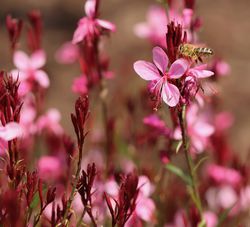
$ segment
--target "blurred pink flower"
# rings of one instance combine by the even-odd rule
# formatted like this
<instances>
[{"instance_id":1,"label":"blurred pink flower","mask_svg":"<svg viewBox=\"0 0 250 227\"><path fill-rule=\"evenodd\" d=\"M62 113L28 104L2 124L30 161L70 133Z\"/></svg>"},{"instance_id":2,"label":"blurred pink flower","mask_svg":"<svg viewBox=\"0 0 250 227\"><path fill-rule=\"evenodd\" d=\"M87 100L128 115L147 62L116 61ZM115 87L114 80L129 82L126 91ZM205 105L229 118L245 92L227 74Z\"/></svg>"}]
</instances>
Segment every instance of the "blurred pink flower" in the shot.
<instances>
[{"instance_id":1,"label":"blurred pink flower","mask_svg":"<svg viewBox=\"0 0 250 227\"><path fill-rule=\"evenodd\" d=\"M81 18L78 22L78 24L77 28L74 33L72 43L76 44L84 40L84 38L89 37L91 38L100 35L101 31L106 30L111 31L115 31L115 25L105 20L98 19L96 18L97 14L96 10L96 0L87 0L85 4L85 9L86 17Z\"/></svg>"},{"instance_id":2,"label":"blurred pink flower","mask_svg":"<svg viewBox=\"0 0 250 227\"><path fill-rule=\"evenodd\" d=\"M238 196L235 190L232 186L228 185L223 185L219 187L213 187L209 188L206 192L206 199L210 209L215 211L219 211L221 208L226 209L236 205L236 204L238 200ZM237 210L231 210L235 212Z\"/></svg>"},{"instance_id":3,"label":"blurred pink flower","mask_svg":"<svg viewBox=\"0 0 250 227\"><path fill-rule=\"evenodd\" d=\"M35 122L36 114L36 110L33 104L32 99L30 96L26 96L24 100L23 105L21 110L20 119L20 125L22 126L23 132L23 136L26 138L35 133L36 131L36 126Z\"/></svg>"},{"instance_id":4,"label":"blurred pink flower","mask_svg":"<svg viewBox=\"0 0 250 227\"><path fill-rule=\"evenodd\" d=\"M14 122L10 122L8 123L4 126L0 126L0 138L6 141L10 141L16 138L21 136L22 134L22 128L19 123Z\"/></svg>"},{"instance_id":5,"label":"blurred pink flower","mask_svg":"<svg viewBox=\"0 0 250 227\"><path fill-rule=\"evenodd\" d=\"M231 70L230 65L226 62L221 59L215 59L212 64L211 67L215 73L216 75L220 77L220 76L224 77L222 76L228 76L226 75L230 74Z\"/></svg>"},{"instance_id":6,"label":"blurred pink flower","mask_svg":"<svg viewBox=\"0 0 250 227\"><path fill-rule=\"evenodd\" d=\"M70 42L65 42L56 52L55 57L57 61L58 62L62 64L69 64L73 63L77 61L79 57L79 48L78 46L73 44Z\"/></svg>"},{"instance_id":7,"label":"blurred pink flower","mask_svg":"<svg viewBox=\"0 0 250 227\"><path fill-rule=\"evenodd\" d=\"M40 117L39 118L37 121L37 128L39 132L43 130L47 130L55 134L61 134L63 133L63 129L61 125L60 126L61 115L59 111L57 109L53 108L51 109L49 109L46 114Z\"/></svg>"},{"instance_id":8,"label":"blurred pink flower","mask_svg":"<svg viewBox=\"0 0 250 227\"><path fill-rule=\"evenodd\" d=\"M226 130L232 126L234 119L234 118L231 113L227 112L222 112L218 114L215 117L215 122L214 124L216 129L216 133L217 131L218 133Z\"/></svg>"},{"instance_id":9,"label":"blurred pink flower","mask_svg":"<svg viewBox=\"0 0 250 227\"><path fill-rule=\"evenodd\" d=\"M192 146L195 151L195 152L199 153L203 152L206 148L208 144L209 140L208 140L210 136L214 133L214 129L213 125L209 124L206 116L203 116L201 112L200 114L199 111L198 105L194 104L187 109L186 119L187 123L187 129L189 137L190 137ZM174 133L174 138L180 140L181 138L181 133L180 128L177 128Z\"/></svg>"},{"instance_id":10,"label":"blurred pink flower","mask_svg":"<svg viewBox=\"0 0 250 227\"><path fill-rule=\"evenodd\" d=\"M145 38L149 40L155 45L166 46L166 40L167 26L170 21L174 21L177 24L181 24L185 31L187 32L188 36L188 40L190 40L191 35L189 31L190 26L192 21L193 14L193 10L191 9L184 9L182 13L182 15L178 13L177 12L177 11L173 9L169 9L168 13L169 19L167 18L166 11L163 7L155 6L153 6L149 8L147 15L146 22L139 23L135 25L134 30L135 34L139 37L141 38Z\"/></svg>"},{"instance_id":11,"label":"blurred pink flower","mask_svg":"<svg viewBox=\"0 0 250 227\"><path fill-rule=\"evenodd\" d=\"M248 210L250 207L250 185L247 185L247 186L241 189L240 194L240 205L243 211L244 210Z\"/></svg>"},{"instance_id":12,"label":"blurred pink flower","mask_svg":"<svg viewBox=\"0 0 250 227\"><path fill-rule=\"evenodd\" d=\"M218 61L216 65L216 70L218 74L222 76L226 76L226 75L230 74L231 69L230 68L229 64L227 62L223 61Z\"/></svg>"},{"instance_id":13,"label":"blurred pink flower","mask_svg":"<svg viewBox=\"0 0 250 227\"><path fill-rule=\"evenodd\" d=\"M23 133L22 127L18 123L14 122L9 122L4 126L0 125L0 155L3 155L7 149L8 144L7 142L19 137L21 137Z\"/></svg>"},{"instance_id":14,"label":"blurred pink flower","mask_svg":"<svg viewBox=\"0 0 250 227\"><path fill-rule=\"evenodd\" d=\"M155 81L154 87L150 89L156 94L158 102L162 99L165 103L171 107L173 107L177 105L179 101L180 97L180 93L178 88L174 84L170 83L172 79L178 79L182 77L187 70L189 65L185 59L179 59L174 62L170 67L168 72L166 72L168 65L169 61L167 56L163 49L159 47L155 47L153 50L153 59L154 65L150 62L144 61L138 61L134 63L134 70L139 76L145 80L150 81Z\"/></svg>"},{"instance_id":15,"label":"blurred pink flower","mask_svg":"<svg viewBox=\"0 0 250 227\"><path fill-rule=\"evenodd\" d=\"M187 227L188 221L186 217L185 211L183 210L178 210L175 214L174 218L174 222L173 223L165 224L164 227Z\"/></svg>"},{"instance_id":16,"label":"blurred pink flower","mask_svg":"<svg viewBox=\"0 0 250 227\"><path fill-rule=\"evenodd\" d=\"M146 222L153 222L155 209L156 209L154 202L150 197L154 189L154 188L147 176L141 176L139 177L138 188L140 189L136 203L137 204L135 209L134 214L125 225L127 227L132 226L132 223L137 222L138 222L138 218Z\"/></svg>"},{"instance_id":17,"label":"blurred pink flower","mask_svg":"<svg viewBox=\"0 0 250 227\"><path fill-rule=\"evenodd\" d=\"M29 57L25 52L21 51L16 51L14 54L13 59L14 63L17 68L17 69L11 71L13 77L16 78L20 78L18 79L22 82L20 87L22 95L23 94L27 94L25 93L29 92L32 87L30 83L31 82L36 81L41 87L46 88L49 86L50 82L47 74L42 70L39 69L44 66L46 61L46 57L44 52L43 50L39 50L35 52Z\"/></svg>"},{"instance_id":18,"label":"blurred pink flower","mask_svg":"<svg viewBox=\"0 0 250 227\"><path fill-rule=\"evenodd\" d=\"M216 214L210 211L205 211L203 215L204 215L204 218L206 222L206 227L216 227L218 223L218 218Z\"/></svg>"},{"instance_id":19,"label":"blurred pink flower","mask_svg":"<svg viewBox=\"0 0 250 227\"><path fill-rule=\"evenodd\" d=\"M141 38L146 38L150 40L153 44L157 45L166 46L166 40L165 35L167 31L167 24L168 22L165 9L161 7L156 6L152 6L149 10L147 14L147 21L143 23L139 23L135 26L134 31L137 36Z\"/></svg>"},{"instance_id":20,"label":"blurred pink flower","mask_svg":"<svg viewBox=\"0 0 250 227\"><path fill-rule=\"evenodd\" d=\"M214 164L209 164L207 167L206 171L209 177L213 179L216 183L221 184L228 184L235 187L239 185L240 184L242 180L242 176L241 175L238 171L231 168L229 168L221 166Z\"/></svg>"},{"instance_id":21,"label":"blurred pink flower","mask_svg":"<svg viewBox=\"0 0 250 227\"><path fill-rule=\"evenodd\" d=\"M160 117L155 114L151 114L153 115L150 115L144 118L143 121L144 124L149 126L153 129L155 129L161 133L162 134L166 135L170 135L171 131L166 125L164 121L159 118Z\"/></svg>"},{"instance_id":22,"label":"blurred pink flower","mask_svg":"<svg viewBox=\"0 0 250 227\"><path fill-rule=\"evenodd\" d=\"M74 93L81 94L86 94L88 91L88 83L87 79L85 75L81 75L81 76L74 79L72 86L72 90Z\"/></svg>"},{"instance_id":23,"label":"blurred pink flower","mask_svg":"<svg viewBox=\"0 0 250 227\"><path fill-rule=\"evenodd\" d=\"M62 174L62 168L60 160L56 157L54 156L42 156L38 161L37 165L39 177L42 179L47 181L54 180L58 179Z\"/></svg>"}]
</instances>

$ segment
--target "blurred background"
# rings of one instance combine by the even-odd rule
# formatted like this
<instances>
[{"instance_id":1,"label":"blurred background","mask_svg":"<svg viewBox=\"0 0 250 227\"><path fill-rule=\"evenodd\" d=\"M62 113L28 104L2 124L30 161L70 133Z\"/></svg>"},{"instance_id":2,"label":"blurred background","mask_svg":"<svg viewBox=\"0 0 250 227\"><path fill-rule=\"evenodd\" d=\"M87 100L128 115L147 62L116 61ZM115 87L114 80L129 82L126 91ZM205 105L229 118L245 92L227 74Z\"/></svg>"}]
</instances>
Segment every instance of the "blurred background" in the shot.
<instances>
[{"instance_id":1,"label":"blurred background","mask_svg":"<svg viewBox=\"0 0 250 227\"><path fill-rule=\"evenodd\" d=\"M220 94L222 101L221 109L232 112L235 117L235 122L231 132L231 143L236 151L246 155L250 147L249 135L250 123L250 92L249 88L250 82L250 46L249 42L250 38L250 26L249 22L250 16L250 2L246 0L234 1L236 0L219 0L215 1L199 0L196 6L197 14L202 18L204 26L201 32L201 38L209 47L213 48L216 54L221 57L231 65L231 75L222 79L220 86ZM51 84L47 96L47 107L55 107L59 109L62 114L62 124L69 132L73 130L69 118L76 96L71 91L71 85L74 78L80 75L79 65L61 65L56 62L54 56L56 50L66 41L70 41L78 21L84 14L84 0L26 0L22 1L16 0L0 0L0 69L11 70L13 67L7 43L8 39L4 23L6 15L10 13L13 17L25 18L27 12L33 9L39 9L42 14L44 24L43 39L43 46L48 56L48 61L45 68L49 75L51 80ZM142 40L135 36L133 32L133 28L136 23L144 21L148 7L156 2L152 0L103 0L101 6L101 18L114 22L117 26L117 32L104 40L105 48L111 58L111 69L115 72L116 78L114 81L110 81L112 89L111 95L114 95L119 90L119 86L127 86L130 92L137 93L138 89L130 90L129 86L136 83L145 87L145 83L133 72L132 65L136 59L151 59L151 48L146 40ZM25 43L22 43L21 49L25 49ZM117 102L113 105L124 105Z\"/></svg>"}]
</instances>

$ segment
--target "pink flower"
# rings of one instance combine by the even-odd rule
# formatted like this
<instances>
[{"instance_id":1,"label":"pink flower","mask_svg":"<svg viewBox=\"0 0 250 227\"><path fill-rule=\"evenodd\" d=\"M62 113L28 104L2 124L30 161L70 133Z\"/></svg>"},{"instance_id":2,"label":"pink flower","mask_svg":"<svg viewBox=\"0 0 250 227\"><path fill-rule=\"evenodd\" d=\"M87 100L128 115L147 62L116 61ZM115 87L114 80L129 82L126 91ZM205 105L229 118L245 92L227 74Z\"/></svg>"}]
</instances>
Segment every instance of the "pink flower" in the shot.
<instances>
[{"instance_id":1,"label":"pink flower","mask_svg":"<svg viewBox=\"0 0 250 227\"><path fill-rule=\"evenodd\" d=\"M115 25L105 20L98 19L96 18L97 14L96 10L96 0L87 0L85 4L85 12L87 16L79 20L77 29L75 31L73 37L72 44L76 44L82 41L87 37L94 37L100 35L103 30L114 31L116 30Z\"/></svg>"},{"instance_id":2,"label":"pink flower","mask_svg":"<svg viewBox=\"0 0 250 227\"><path fill-rule=\"evenodd\" d=\"M145 38L149 39L152 43L163 46L167 45L166 44L165 35L167 31L167 18L165 9L160 7L154 6L149 9L149 10L147 14L147 20L146 22L137 24L134 29L136 35L141 38Z\"/></svg>"},{"instance_id":3,"label":"pink flower","mask_svg":"<svg viewBox=\"0 0 250 227\"><path fill-rule=\"evenodd\" d=\"M246 210L249 209L250 205L250 187L248 184L246 187L241 189L240 196L240 205L242 209L242 210Z\"/></svg>"},{"instance_id":4,"label":"pink flower","mask_svg":"<svg viewBox=\"0 0 250 227\"><path fill-rule=\"evenodd\" d=\"M74 93L81 94L86 94L88 91L88 83L87 79L85 75L81 75L81 76L74 79L72 86L72 90Z\"/></svg>"},{"instance_id":5,"label":"pink flower","mask_svg":"<svg viewBox=\"0 0 250 227\"><path fill-rule=\"evenodd\" d=\"M77 61L79 57L79 48L78 46L73 44L70 42L66 42L58 49L55 55L56 61L62 64L69 64L73 63Z\"/></svg>"},{"instance_id":6,"label":"pink flower","mask_svg":"<svg viewBox=\"0 0 250 227\"><path fill-rule=\"evenodd\" d=\"M0 126L0 155L4 154L4 153L6 150L8 145L7 142L19 137L21 137L23 133L22 127L17 123L15 122L9 122L4 126Z\"/></svg>"},{"instance_id":7,"label":"pink flower","mask_svg":"<svg viewBox=\"0 0 250 227\"><path fill-rule=\"evenodd\" d=\"M189 225L187 224L189 224L184 210L179 210L175 213L174 217L174 221L173 223L165 224L164 227L185 227Z\"/></svg>"},{"instance_id":8,"label":"pink flower","mask_svg":"<svg viewBox=\"0 0 250 227\"><path fill-rule=\"evenodd\" d=\"M210 209L215 210L215 211L220 209L221 208L226 209L231 207L237 203L239 198L234 188L229 185L223 185L219 187L213 187L208 189L206 193L206 199L208 203ZM232 213L237 212L237 209L235 209L231 211L234 212Z\"/></svg>"},{"instance_id":9,"label":"pink flower","mask_svg":"<svg viewBox=\"0 0 250 227\"><path fill-rule=\"evenodd\" d=\"M227 62L220 60L221 61L217 61L217 63L215 67L216 72L220 75L222 76L226 76L226 75L230 74L231 69L230 68L229 64Z\"/></svg>"},{"instance_id":10,"label":"pink flower","mask_svg":"<svg viewBox=\"0 0 250 227\"><path fill-rule=\"evenodd\" d=\"M215 121L214 125L215 123L216 132L220 133L226 130L232 126L234 119L234 118L231 113L227 112L222 112L218 114L215 117Z\"/></svg>"},{"instance_id":11,"label":"pink flower","mask_svg":"<svg viewBox=\"0 0 250 227\"><path fill-rule=\"evenodd\" d=\"M233 169L229 168L228 168L214 164L210 164L209 166L208 164L207 170L208 176L212 178L216 183L223 184L228 184L232 186L236 186L239 185L242 179L242 178L239 172Z\"/></svg>"},{"instance_id":12,"label":"pink flower","mask_svg":"<svg viewBox=\"0 0 250 227\"><path fill-rule=\"evenodd\" d=\"M137 205L135 211L138 217L147 222L152 221L154 210L155 212L155 205L152 199L150 198L149 198L152 193L154 189L147 176L140 176L139 178L138 187L140 190L137 200Z\"/></svg>"},{"instance_id":13,"label":"pink flower","mask_svg":"<svg viewBox=\"0 0 250 227\"><path fill-rule=\"evenodd\" d=\"M24 137L29 140L31 139L30 135L34 134L36 131L36 126L34 120L35 122L36 114L36 110L34 106L33 100L32 100L31 96L26 96L24 100L23 105L21 110L20 119L20 125L22 126L23 132L23 137Z\"/></svg>"},{"instance_id":14,"label":"pink flower","mask_svg":"<svg viewBox=\"0 0 250 227\"><path fill-rule=\"evenodd\" d=\"M153 60L154 64L146 61L138 61L134 63L134 69L139 76L145 80L155 82L155 83L152 89L156 95L159 102L162 98L165 103L171 107L173 107L177 105L179 101L180 97L180 93L178 88L174 84L170 83L174 79L178 79L182 77L188 68L188 62L184 59L179 59L174 62L170 67L168 72L166 72L168 65L169 61L167 56L163 49L159 47L155 47L153 50Z\"/></svg>"},{"instance_id":15,"label":"pink flower","mask_svg":"<svg viewBox=\"0 0 250 227\"><path fill-rule=\"evenodd\" d=\"M41 87L46 88L48 87L50 83L49 80L48 75L42 70L39 69L44 66L46 61L46 57L44 52L43 50L39 50L35 52L29 57L28 56L25 52L21 51L16 51L14 54L13 59L14 63L17 68L17 69L11 71L12 75L17 78L18 77L21 82L22 88L21 87L22 92L20 93L27 93L31 88L30 82L36 81Z\"/></svg>"},{"instance_id":16,"label":"pink flower","mask_svg":"<svg viewBox=\"0 0 250 227\"><path fill-rule=\"evenodd\" d=\"M40 117L39 118L37 122L37 127L39 131L46 130L48 130L53 133L58 135L63 133L63 129L60 124L61 116L60 112L56 109L49 109L46 114Z\"/></svg>"},{"instance_id":17,"label":"pink flower","mask_svg":"<svg viewBox=\"0 0 250 227\"><path fill-rule=\"evenodd\" d=\"M4 126L0 126L0 138L6 141L10 141L16 138L21 136L22 134L22 129L20 125L18 123L14 122L10 122L8 123Z\"/></svg>"},{"instance_id":18,"label":"pink flower","mask_svg":"<svg viewBox=\"0 0 250 227\"><path fill-rule=\"evenodd\" d=\"M146 222L152 222L154 217L154 212L156 208L154 202L150 197L154 189L154 188L150 182L150 180L145 176L141 176L139 177L138 188L140 189L136 203L137 204L135 209L134 214L125 225L126 227L131 226L135 226L133 225L135 222L138 223L138 218Z\"/></svg>"},{"instance_id":19,"label":"pink flower","mask_svg":"<svg viewBox=\"0 0 250 227\"><path fill-rule=\"evenodd\" d=\"M198 105L192 104L187 110L186 118L187 124L187 129L189 137L190 137L193 149L198 153L199 153L203 152L206 148L208 144L209 140L209 138L214 132L214 127L210 124L208 123L207 116L202 115L202 113L199 113ZM175 131L174 136L175 139L181 139L181 132L179 128L178 127Z\"/></svg>"},{"instance_id":20,"label":"pink flower","mask_svg":"<svg viewBox=\"0 0 250 227\"><path fill-rule=\"evenodd\" d=\"M134 31L137 36L141 38L145 38L150 40L154 45L160 45L165 47L166 45L166 41L167 25L170 21L174 21L177 25L177 23L181 24L183 28L187 31L188 35L188 37L190 37L190 33L188 29L190 26L193 14L193 11L190 9L185 9L183 10L183 14L181 15L175 10L171 9L168 11L169 21L166 14L166 10L164 8L157 6L151 6L147 14L146 22L139 23L135 25Z\"/></svg>"},{"instance_id":21,"label":"pink flower","mask_svg":"<svg viewBox=\"0 0 250 227\"><path fill-rule=\"evenodd\" d=\"M151 114L153 115L150 115L144 118L143 121L144 124L149 126L153 129L157 130L160 134L166 135L170 135L171 131L166 125L164 121L159 118L156 114Z\"/></svg>"},{"instance_id":22,"label":"pink flower","mask_svg":"<svg viewBox=\"0 0 250 227\"><path fill-rule=\"evenodd\" d=\"M218 218L215 213L214 213L210 211L205 211L203 215L205 220L206 220L206 227L216 227L218 223Z\"/></svg>"},{"instance_id":23,"label":"pink flower","mask_svg":"<svg viewBox=\"0 0 250 227\"><path fill-rule=\"evenodd\" d=\"M56 157L52 156L42 156L38 161L38 171L40 178L47 181L52 180L58 179L61 176L62 172L62 168L60 160Z\"/></svg>"}]
</instances>

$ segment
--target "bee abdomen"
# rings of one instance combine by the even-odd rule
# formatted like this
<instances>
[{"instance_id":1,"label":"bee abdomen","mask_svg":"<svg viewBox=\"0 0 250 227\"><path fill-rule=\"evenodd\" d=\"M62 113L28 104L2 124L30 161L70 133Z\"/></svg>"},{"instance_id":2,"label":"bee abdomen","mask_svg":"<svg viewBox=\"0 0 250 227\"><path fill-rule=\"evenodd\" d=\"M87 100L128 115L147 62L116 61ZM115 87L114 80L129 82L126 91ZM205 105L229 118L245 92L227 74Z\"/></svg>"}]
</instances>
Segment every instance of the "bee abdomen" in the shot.
<instances>
[{"instance_id":1,"label":"bee abdomen","mask_svg":"<svg viewBox=\"0 0 250 227\"><path fill-rule=\"evenodd\" d=\"M213 50L211 48L203 47L197 47L199 48L195 48L195 52L200 55L212 55L213 54Z\"/></svg>"}]
</instances>

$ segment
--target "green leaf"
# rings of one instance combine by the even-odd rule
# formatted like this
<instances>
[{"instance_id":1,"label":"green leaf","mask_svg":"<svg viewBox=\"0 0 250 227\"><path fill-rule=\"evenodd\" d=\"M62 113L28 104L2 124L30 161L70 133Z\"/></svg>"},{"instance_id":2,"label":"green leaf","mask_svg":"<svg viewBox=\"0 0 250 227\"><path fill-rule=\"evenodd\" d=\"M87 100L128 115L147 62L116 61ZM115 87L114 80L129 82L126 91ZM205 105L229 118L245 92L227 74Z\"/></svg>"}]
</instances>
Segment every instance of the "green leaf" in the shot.
<instances>
[{"instance_id":1,"label":"green leaf","mask_svg":"<svg viewBox=\"0 0 250 227\"><path fill-rule=\"evenodd\" d=\"M232 209L236 204L235 202L232 206L224 210L222 214L221 214L219 218L218 223L216 226L217 227L222 227L223 225L222 226L223 223L227 218L229 214Z\"/></svg>"},{"instance_id":2,"label":"green leaf","mask_svg":"<svg viewBox=\"0 0 250 227\"><path fill-rule=\"evenodd\" d=\"M202 158L201 158L195 166L192 171L193 171L193 174L196 170L197 172L197 170L203 162L207 160L207 159L210 157L206 156Z\"/></svg>"},{"instance_id":3,"label":"green leaf","mask_svg":"<svg viewBox=\"0 0 250 227\"><path fill-rule=\"evenodd\" d=\"M190 185L192 185L192 182L190 176L184 173L183 170L176 166L170 163L166 165L165 168L179 177L187 184Z\"/></svg>"},{"instance_id":4,"label":"green leaf","mask_svg":"<svg viewBox=\"0 0 250 227\"><path fill-rule=\"evenodd\" d=\"M207 226L206 223L205 219L203 218L201 222L200 221L197 227L206 227Z\"/></svg>"},{"instance_id":5,"label":"green leaf","mask_svg":"<svg viewBox=\"0 0 250 227\"><path fill-rule=\"evenodd\" d=\"M30 205L31 208L34 209L36 208L39 203L39 194L40 193L36 192Z\"/></svg>"},{"instance_id":6,"label":"green leaf","mask_svg":"<svg viewBox=\"0 0 250 227\"><path fill-rule=\"evenodd\" d=\"M177 145L176 149L176 153L178 153L183 143L182 140L180 140Z\"/></svg>"}]
</instances>

